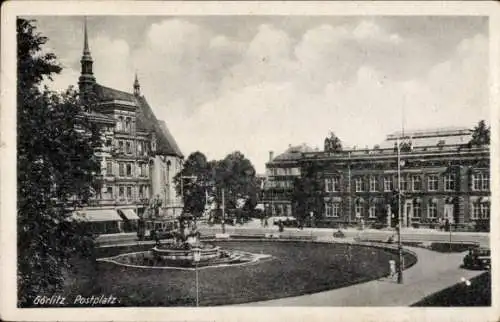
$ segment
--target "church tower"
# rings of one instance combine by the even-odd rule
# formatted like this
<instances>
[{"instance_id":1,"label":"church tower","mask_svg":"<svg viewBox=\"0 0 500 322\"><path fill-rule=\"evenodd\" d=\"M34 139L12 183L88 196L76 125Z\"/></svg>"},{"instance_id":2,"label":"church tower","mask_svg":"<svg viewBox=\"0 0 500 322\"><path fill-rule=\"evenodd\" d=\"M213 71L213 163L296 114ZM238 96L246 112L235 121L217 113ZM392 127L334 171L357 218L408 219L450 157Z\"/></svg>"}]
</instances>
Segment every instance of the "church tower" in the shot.
<instances>
[{"instance_id":1,"label":"church tower","mask_svg":"<svg viewBox=\"0 0 500 322\"><path fill-rule=\"evenodd\" d=\"M81 96L83 101L87 101L89 94L93 91L93 87L96 81L93 72L92 68L93 62L90 52L88 42L87 25L87 21L85 17L84 24L84 43L83 54L81 60L80 59L81 65L81 74L78 83Z\"/></svg>"},{"instance_id":2,"label":"church tower","mask_svg":"<svg viewBox=\"0 0 500 322\"><path fill-rule=\"evenodd\" d=\"M135 96L140 96L140 85L138 80L137 71L135 74L135 78L133 86L133 92Z\"/></svg>"}]
</instances>

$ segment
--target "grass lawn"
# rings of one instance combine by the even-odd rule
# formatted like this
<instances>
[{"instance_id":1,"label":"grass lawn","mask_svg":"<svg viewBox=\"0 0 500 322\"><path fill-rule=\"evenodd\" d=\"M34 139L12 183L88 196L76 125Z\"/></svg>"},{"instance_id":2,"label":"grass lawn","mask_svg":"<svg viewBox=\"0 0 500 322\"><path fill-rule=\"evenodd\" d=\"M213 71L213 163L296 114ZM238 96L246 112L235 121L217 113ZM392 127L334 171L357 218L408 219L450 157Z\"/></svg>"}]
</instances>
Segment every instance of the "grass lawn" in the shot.
<instances>
[{"instance_id":1,"label":"grass lawn","mask_svg":"<svg viewBox=\"0 0 500 322\"><path fill-rule=\"evenodd\" d=\"M397 254L385 250L367 247L336 244L301 242L251 241L225 241L214 243L225 248L232 248L257 253L272 254L273 259L250 265L199 269L200 305L205 306L242 303L294 296L337 288L385 276L388 272L388 260L397 258ZM112 295L118 298L120 306L194 306L196 296L194 271L130 268L103 262L96 262L86 259L77 261L74 271L70 274L65 292L70 304L77 294L88 296ZM103 248L97 250L96 257L105 257L128 252L150 249L152 246L137 246L133 247ZM407 254L404 261L408 267L417 262L414 256Z\"/></svg>"},{"instance_id":2,"label":"grass lawn","mask_svg":"<svg viewBox=\"0 0 500 322\"><path fill-rule=\"evenodd\" d=\"M431 295L412 305L417 307L428 306L441 307L454 306L491 306L491 272L486 272L472 279L469 287L464 283L460 283L436 293Z\"/></svg>"}]
</instances>

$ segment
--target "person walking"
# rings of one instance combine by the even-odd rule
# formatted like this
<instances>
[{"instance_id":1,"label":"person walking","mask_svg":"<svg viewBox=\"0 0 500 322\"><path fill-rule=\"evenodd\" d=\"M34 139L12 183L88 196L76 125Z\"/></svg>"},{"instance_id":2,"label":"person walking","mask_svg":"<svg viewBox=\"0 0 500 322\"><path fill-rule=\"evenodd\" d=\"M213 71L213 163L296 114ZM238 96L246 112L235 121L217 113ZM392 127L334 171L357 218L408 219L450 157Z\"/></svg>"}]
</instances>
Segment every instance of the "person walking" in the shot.
<instances>
[{"instance_id":1,"label":"person walking","mask_svg":"<svg viewBox=\"0 0 500 322\"><path fill-rule=\"evenodd\" d=\"M389 260L389 278L393 279L396 275L396 261L394 260Z\"/></svg>"}]
</instances>

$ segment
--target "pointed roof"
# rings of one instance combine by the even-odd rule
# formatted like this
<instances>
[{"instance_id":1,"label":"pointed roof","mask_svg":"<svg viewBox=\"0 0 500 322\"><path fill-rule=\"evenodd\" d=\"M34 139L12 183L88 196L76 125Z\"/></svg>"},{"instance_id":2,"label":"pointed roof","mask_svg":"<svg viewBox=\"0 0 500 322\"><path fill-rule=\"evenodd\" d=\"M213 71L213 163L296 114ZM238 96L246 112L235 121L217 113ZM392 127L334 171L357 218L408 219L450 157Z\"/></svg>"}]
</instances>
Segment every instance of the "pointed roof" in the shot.
<instances>
[{"instance_id":1,"label":"pointed roof","mask_svg":"<svg viewBox=\"0 0 500 322\"><path fill-rule=\"evenodd\" d=\"M88 40L87 23L87 19L85 16L84 21L84 44L82 60L92 60L92 59L89 47Z\"/></svg>"},{"instance_id":2,"label":"pointed roof","mask_svg":"<svg viewBox=\"0 0 500 322\"><path fill-rule=\"evenodd\" d=\"M175 140L168 129L165 122L157 119L152 109L144 96L135 96L134 94L118 90L98 84L95 84L94 90L99 100L103 102L117 100L129 102L137 106L136 114L137 120L137 129L146 132L155 133L157 140L157 150L159 154L170 155L176 156L182 158L184 157L179 148Z\"/></svg>"}]
</instances>

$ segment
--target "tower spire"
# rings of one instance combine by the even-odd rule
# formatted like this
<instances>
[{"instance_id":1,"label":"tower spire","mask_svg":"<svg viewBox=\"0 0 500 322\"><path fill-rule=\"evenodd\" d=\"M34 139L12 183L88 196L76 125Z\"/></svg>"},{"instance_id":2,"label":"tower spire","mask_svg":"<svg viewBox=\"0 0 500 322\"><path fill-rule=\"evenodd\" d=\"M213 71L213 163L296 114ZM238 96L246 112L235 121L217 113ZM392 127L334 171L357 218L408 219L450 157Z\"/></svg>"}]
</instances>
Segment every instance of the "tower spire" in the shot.
<instances>
[{"instance_id":1,"label":"tower spire","mask_svg":"<svg viewBox=\"0 0 500 322\"><path fill-rule=\"evenodd\" d=\"M81 65L81 74L79 78L79 88L81 97L83 101L86 101L89 95L93 91L93 87L95 83L95 79L92 68L93 60L90 53L88 41L87 20L84 16L84 43L83 54L80 61Z\"/></svg>"},{"instance_id":2,"label":"tower spire","mask_svg":"<svg viewBox=\"0 0 500 322\"><path fill-rule=\"evenodd\" d=\"M84 17L84 46L83 53L84 57L86 55L90 56L90 52L88 43L88 39L87 22L87 17Z\"/></svg>"},{"instance_id":3,"label":"tower spire","mask_svg":"<svg viewBox=\"0 0 500 322\"><path fill-rule=\"evenodd\" d=\"M137 70L135 73L134 85L133 83L134 95L136 96L140 96L140 86L137 74Z\"/></svg>"}]
</instances>

